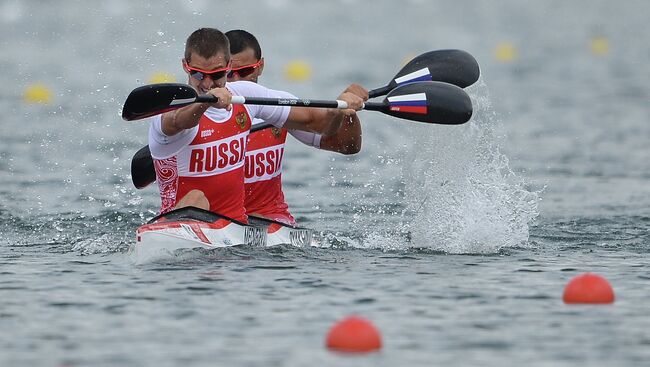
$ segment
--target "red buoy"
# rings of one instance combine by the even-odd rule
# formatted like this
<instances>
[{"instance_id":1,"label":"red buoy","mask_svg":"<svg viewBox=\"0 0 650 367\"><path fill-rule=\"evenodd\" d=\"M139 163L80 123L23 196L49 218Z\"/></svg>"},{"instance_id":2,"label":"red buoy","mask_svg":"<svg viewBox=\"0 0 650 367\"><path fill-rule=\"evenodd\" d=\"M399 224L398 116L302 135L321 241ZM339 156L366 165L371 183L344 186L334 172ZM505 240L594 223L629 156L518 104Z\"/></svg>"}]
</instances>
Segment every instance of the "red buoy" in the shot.
<instances>
[{"instance_id":1,"label":"red buoy","mask_svg":"<svg viewBox=\"0 0 650 367\"><path fill-rule=\"evenodd\" d=\"M591 273L584 273L571 279L564 289L563 301L568 304L608 304L613 303L615 298L613 290L609 282L603 277L599 275Z\"/></svg>"},{"instance_id":2,"label":"red buoy","mask_svg":"<svg viewBox=\"0 0 650 367\"><path fill-rule=\"evenodd\" d=\"M326 340L326 346L330 349L343 352L369 352L377 350L381 348L381 337L379 332L371 322L363 318L356 316L350 316L334 324L329 331Z\"/></svg>"}]
</instances>

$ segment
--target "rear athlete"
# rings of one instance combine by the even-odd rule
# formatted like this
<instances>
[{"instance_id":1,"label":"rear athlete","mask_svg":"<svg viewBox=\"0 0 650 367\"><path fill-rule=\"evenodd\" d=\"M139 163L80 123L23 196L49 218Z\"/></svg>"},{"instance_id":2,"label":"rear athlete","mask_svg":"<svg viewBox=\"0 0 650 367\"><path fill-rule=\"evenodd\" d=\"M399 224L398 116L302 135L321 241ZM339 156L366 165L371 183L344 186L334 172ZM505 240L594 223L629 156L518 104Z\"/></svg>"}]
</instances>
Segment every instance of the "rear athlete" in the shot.
<instances>
[{"instance_id":1,"label":"rear athlete","mask_svg":"<svg viewBox=\"0 0 650 367\"><path fill-rule=\"evenodd\" d=\"M321 149L347 154L354 154L360 151L361 145L361 125L358 117L354 114L345 119L342 125L334 134L326 136L316 133L272 127L249 134L246 151L245 174L245 206L247 214L271 219L292 225L296 225L294 217L290 213L283 194L281 178L282 170L282 162L287 132L304 144ZM226 33L230 43L231 61L231 70L228 74L228 82L245 80L257 83L258 79L262 74L264 67L264 60L258 40L251 34L243 30L232 30ZM368 92L361 86L354 84L345 90L362 97L364 101L368 99ZM292 94L285 93L286 98L295 98Z\"/></svg>"}]
</instances>

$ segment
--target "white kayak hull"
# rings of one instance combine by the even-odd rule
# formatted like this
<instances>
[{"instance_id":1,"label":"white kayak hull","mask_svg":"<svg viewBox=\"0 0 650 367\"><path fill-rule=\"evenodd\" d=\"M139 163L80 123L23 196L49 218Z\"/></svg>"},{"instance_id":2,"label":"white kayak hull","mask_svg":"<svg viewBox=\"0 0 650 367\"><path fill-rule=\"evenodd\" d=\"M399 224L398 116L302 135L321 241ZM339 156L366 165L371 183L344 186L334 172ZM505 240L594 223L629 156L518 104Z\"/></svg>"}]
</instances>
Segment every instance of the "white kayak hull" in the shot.
<instances>
[{"instance_id":1,"label":"white kayak hull","mask_svg":"<svg viewBox=\"0 0 650 367\"><path fill-rule=\"evenodd\" d=\"M193 207L188 207L175 210L160 216L156 217L136 230L136 242L131 248L131 252L134 256L136 262L143 262L158 258L172 256L177 250L188 249L211 249L242 245L262 247L268 247L282 245L290 245L299 247L312 246L314 238L312 230L304 228L288 226L282 223L259 218L251 218L251 224L245 224L220 215Z\"/></svg>"}]
</instances>

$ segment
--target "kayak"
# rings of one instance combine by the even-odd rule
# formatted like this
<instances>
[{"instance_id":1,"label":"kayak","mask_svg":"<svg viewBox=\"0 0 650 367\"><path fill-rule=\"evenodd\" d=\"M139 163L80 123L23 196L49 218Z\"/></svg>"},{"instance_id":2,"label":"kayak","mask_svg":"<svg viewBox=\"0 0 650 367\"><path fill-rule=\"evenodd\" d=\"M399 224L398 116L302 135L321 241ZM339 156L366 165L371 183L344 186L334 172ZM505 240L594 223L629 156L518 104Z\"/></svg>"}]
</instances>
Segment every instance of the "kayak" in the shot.
<instances>
[{"instance_id":1,"label":"kayak","mask_svg":"<svg viewBox=\"0 0 650 367\"><path fill-rule=\"evenodd\" d=\"M132 245L131 250L137 262L147 261L153 259L173 255L177 250L188 249L211 249L242 245L261 247L268 247L282 245L290 245L300 247L311 246L314 236L313 231L306 228L291 226L283 223L256 217L249 217L250 224L246 224L219 214L194 207L184 207L156 216L136 230L136 243Z\"/></svg>"}]
</instances>

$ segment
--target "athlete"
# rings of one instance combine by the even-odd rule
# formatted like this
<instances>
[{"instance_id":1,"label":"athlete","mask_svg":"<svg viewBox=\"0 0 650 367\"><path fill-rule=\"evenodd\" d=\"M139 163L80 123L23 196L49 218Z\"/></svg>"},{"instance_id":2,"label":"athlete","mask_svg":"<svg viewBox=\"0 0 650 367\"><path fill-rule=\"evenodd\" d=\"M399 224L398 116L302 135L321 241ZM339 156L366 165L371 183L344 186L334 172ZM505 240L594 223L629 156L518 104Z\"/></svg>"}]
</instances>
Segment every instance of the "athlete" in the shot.
<instances>
[{"instance_id":1,"label":"athlete","mask_svg":"<svg viewBox=\"0 0 650 367\"><path fill-rule=\"evenodd\" d=\"M251 133L248 137L245 166L245 206L247 214L270 219L292 225L296 224L294 217L290 213L283 194L281 177L285 143L288 132L303 144L326 150L348 154L357 153L361 147L361 125L357 115L351 115L333 135L325 136L316 133L273 127ZM249 32L242 30L232 30L225 33L230 42L231 62L231 70L228 74L228 82L244 80L257 83L258 79L262 74L264 66L264 60L258 40ZM366 101L369 93L361 86L354 84L349 88ZM286 98L296 98L287 94Z\"/></svg>"},{"instance_id":2,"label":"athlete","mask_svg":"<svg viewBox=\"0 0 650 367\"><path fill-rule=\"evenodd\" d=\"M200 28L187 38L182 66L188 74L188 84L202 94L211 94L218 98L216 103L196 103L154 117L149 132L149 145L154 162L161 199L161 214L176 208L191 206L212 211L243 222L248 222L244 207L244 167L247 137L253 124L259 123L254 117L278 127L316 132L328 136L336 133L345 119L356 115L356 110L360 110L365 99L355 93L355 88L349 86L337 99L345 101L349 108L344 110L280 106L231 105L232 94L250 97L284 97L286 93L272 90L255 83L244 81L226 83L226 78L231 66L229 43L223 32L213 28Z\"/></svg>"}]
</instances>

